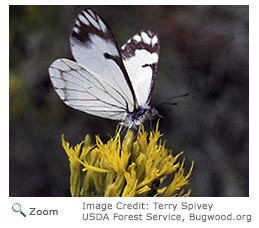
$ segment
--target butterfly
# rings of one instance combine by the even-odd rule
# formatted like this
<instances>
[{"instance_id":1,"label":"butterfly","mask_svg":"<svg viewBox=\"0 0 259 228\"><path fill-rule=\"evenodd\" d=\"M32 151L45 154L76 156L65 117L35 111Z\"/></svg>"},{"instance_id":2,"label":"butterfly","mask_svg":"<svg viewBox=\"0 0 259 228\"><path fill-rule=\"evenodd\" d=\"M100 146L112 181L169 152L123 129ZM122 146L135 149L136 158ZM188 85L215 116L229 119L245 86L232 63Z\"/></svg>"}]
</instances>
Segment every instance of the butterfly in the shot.
<instances>
[{"instance_id":1,"label":"butterfly","mask_svg":"<svg viewBox=\"0 0 259 228\"><path fill-rule=\"evenodd\" d=\"M120 121L121 124L129 128L136 128L147 120L151 120L158 115L157 110L150 106L151 96L153 89L156 76L159 54L160 45L158 37L156 33L149 29L145 29L141 31L128 40L121 48L119 48L109 27L99 15L90 9L85 9L78 15L70 37L70 43L73 56L76 62L68 59L63 58L55 60L49 68L49 73L51 81L56 92L62 101L70 107L96 116Z\"/></svg>"}]
</instances>

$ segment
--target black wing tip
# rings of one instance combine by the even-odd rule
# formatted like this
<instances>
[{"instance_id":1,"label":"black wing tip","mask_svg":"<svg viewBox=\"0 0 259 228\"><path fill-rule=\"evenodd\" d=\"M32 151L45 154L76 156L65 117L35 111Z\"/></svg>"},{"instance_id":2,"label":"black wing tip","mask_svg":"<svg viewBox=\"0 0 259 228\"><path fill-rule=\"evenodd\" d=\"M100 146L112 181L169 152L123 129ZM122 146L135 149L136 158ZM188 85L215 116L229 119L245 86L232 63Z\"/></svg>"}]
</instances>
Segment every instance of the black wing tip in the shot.
<instances>
[{"instance_id":1,"label":"black wing tip","mask_svg":"<svg viewBox=\"0 0 259 228\"><path fill-rule=\"evenodd\" d=\"M92 14L97 15L97 14L93 9L89 8L84 8L86 9L81 10L80 14L83 14L85 12L88 14Z\"/></svg>"},{"instance_id":2,"label":"black wing tip","mask_svg":"<svg viewBox=\"0 0 259 228\"><path fill-rule=\"evenodd\" d=\"M146 29L142 29L139 34L140 36L144 36L142 34L144 33L149 36L149 37L151 40L155 39L155 44L158 46L156 46L159 50L160 45L160 41L158 33L153 30L149 28L144 28Z\"/></svg>"},{"instance_id":3,"label":"black wing tip","mask_svg":"<svg viewBox=\"0 0 259 228\"><path fill-rule=\"evenodd\" d=\"M139 33L140 35L143 31L145 33L151 38L155 36L158 36L158 33L153 30L154 29L149 28L146 28L142 29Z\"/></svg>"},{"instance_id":4,"label":"black wing tip","mask_svg":"<svg viewBox=\"0 0 259 228\"><path fill-rule=\"evenodd\" d=\"M86 45L86 46L91 44L91 37L90 39L91 34L95 34L102 38L107 40L111 40L115 42L114 36L109 27L105 21L100 15L90 8L86 8L81 11L78 15L75 21L75 24L72 30L70 37L70 43L72 47L74 43L82 43Z\"/></svg>"}]
</instances>

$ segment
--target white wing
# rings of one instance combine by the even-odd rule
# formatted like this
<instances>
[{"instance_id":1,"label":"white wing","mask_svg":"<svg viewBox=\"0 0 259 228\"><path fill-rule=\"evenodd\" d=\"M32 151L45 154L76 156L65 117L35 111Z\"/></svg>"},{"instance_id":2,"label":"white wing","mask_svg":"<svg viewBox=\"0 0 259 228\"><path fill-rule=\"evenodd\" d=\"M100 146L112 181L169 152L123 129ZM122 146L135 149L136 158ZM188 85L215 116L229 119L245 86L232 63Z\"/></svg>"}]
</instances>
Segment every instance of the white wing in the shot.
<instances>
[{"instance_id":1,"label":"white wing","mask_svg":"<svg viewBox=\"0 0 259 228\"><path fill-rule=\"evenodd\" d=\"M143 106L141 107L149 106L152 92L154 85L159 55L159 51L160 47L159 40L156 33L148 29L146 29L135 35L130 39L129 39L127 43L121 47L121 53L123 61L131 81L137 100L138 105Z\"/></svg>"},{"instance_id":2,"label":"white wing","mask_svg":"<svg viewBox=\"0 0 259 228\"><path fill-rule=\"evenodd\" d=\"M156 34L150 30L144 30L134 36L119 50L112 33L103 20L93 11L88 9L81 12L75 22L75 26L70 37L71 50L76 62L65 59L59 59L52 63L49 69L50 78L55 89L60 98L69 106L87 113L106 118L125 121L131 125L138 125L146 119L146 112L151 110L149 105L154 84L158 60L159 48L159 42Z\"/></svg>"},{"instance_id":3,"label":"white wing","mask_svg":"<svg viewBox=\"0 0 259 228\"><path fill-rule=\"evenodd\" d=\"M89 9L86 9L81 12L75 22L75 26L73 29L70 39L72 53L76 61L84 68L92 71L97 75L101 76L103 80L107 80L112 87L117 89L127 101L127 111L131 112L135 110L137 106L135 94L127 72L124 65L119 51L113 35L108 27L102 19L96 13Z\"/></svg>"},{"instance_id":4,"label":"white wing","mask_svg":"<svg viewBox=\"0 0 259 228\"><path fill-rule=\"evenodd\" d=\"M106 118L118 120L122 120L124 117L127 110L128 104L121 92L108 81L101 77L97 74L83 67L77 63L67 59L59 59L52 63L49 69L50 78L55 89L60 98L64 103L73 108L87 113Z\"/></svg>"}]
</instances>

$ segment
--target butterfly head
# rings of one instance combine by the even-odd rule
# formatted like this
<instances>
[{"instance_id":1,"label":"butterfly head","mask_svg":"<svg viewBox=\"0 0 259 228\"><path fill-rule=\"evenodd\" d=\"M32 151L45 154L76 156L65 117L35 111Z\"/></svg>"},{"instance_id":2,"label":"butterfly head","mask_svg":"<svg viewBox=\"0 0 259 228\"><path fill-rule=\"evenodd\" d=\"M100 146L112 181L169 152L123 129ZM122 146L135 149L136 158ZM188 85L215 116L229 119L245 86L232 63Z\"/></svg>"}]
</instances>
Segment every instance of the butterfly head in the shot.
<instances>
[{"instance_id":1,"label":"butterfly head","mask_svg":"<svg viewBox=\"0 0 259 228\"><path fill-rule=\"evenodd\" d=\"M148 106L146 107L140 107L136 110L132 112L127 112L124 119L121 123L122 125L127 127L130 128L135 128L135 129L147 120L151 120L155 118L160 115L159 114L158 112L155 108Z\"/></svg>"}]
</instances>

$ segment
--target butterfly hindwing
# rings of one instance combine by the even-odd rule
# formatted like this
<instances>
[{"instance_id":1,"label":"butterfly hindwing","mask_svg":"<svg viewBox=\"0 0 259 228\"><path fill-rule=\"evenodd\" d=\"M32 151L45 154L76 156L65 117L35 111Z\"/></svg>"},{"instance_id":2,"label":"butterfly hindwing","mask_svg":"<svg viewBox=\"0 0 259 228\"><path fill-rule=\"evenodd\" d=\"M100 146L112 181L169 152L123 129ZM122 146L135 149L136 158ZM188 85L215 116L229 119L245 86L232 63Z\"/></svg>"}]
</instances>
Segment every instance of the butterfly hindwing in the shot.
<instances>
[{"instance_id":1,"label":"butterfly hindwing","mask_svg":"<svg viewBox=\"0 0 259 228\"><path fill-rule=\"evenodd\" d=\"M101 77L105 79L124 96L128 103L127 102L128 108L127 106L128 111L134 111L136 104L136 100L133 88L124 65L114 37L108 26L105 23L95 12L89 9L86 9L81 12L77 18L70 38L70 42L73 55L76 61L85 68L90 70Z\"/></svg>"},{"instance_id":2,"label":"butterfly hindwing","mask_svg":"<svg viewBox=\"0 0 259 228\"><path fill-rule=\"evenodd\" d=\"M94 115L101 117L118 120L122 120L126 111L127 106L127 102L124 98L109 82L105 80L101 77L93 72L89 71L77 63L67 59L59 59L54 61L50 67L49 70L50 77L55 90L59 96L62 101L69 106L75 109Z\"/></svg>"},{"instance_id":3,"label":"butterfly hindwing","mask_svg":"<svg viewBox=\"0 0 259 228\"><path fill-rule=\"evenodd\" d=\"M158 37L156 33L149 29L145 29L128 40L128 42L121 47L121 53L123 61L133 86L134 90L139 106L149 106L156 75L158 62L160 45Z\"/></svg>"}]
</instances>

